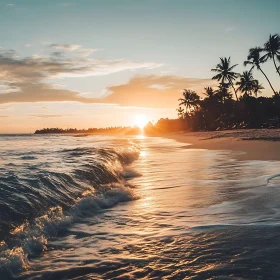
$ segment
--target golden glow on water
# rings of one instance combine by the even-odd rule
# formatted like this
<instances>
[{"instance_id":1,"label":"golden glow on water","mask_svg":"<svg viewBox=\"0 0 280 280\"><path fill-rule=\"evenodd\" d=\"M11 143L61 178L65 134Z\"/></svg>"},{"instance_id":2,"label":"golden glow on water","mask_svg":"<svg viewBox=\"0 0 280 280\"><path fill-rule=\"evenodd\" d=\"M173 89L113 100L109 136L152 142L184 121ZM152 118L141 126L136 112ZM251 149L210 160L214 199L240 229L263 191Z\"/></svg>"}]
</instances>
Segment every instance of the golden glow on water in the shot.
<instances>
[{"instance_id":1,"label":"golden glow on water","mask_svg":"<svg viewBox=\"0 0 280 280\"><path fill-rule=\"evenodd\" d=\"M125 168L129 171L135 171L143 176L129 177L130 190L140 199L125 202L108 209L110 199L127 198L127 187L121 185L121 189L110 186L107 197L106 186L101 187L105 202L105 209L99 207L100 198L97 191L90 199L86 199L73 208L77 222L65 221L59 209L58 215L54 208L39 225L51 222L51 230L58 220L59 228L66 225L68 229L64 235L49 239L47 247L44 242L42 248L55 248L50 250L43 249L44 253L37 258L30 258L33 266L23 276L40 278L43 274L56 279L58 274L71 279L74 267L76 273L95 280L102 264L102 278L107 279L121 279L130 278L161 279L168 275L174 279L210 279L211 275L232 273L234 269L245 267L249 263L254 271L259 262L259 254L256 263L251 263L251 258L245 258L257 252L263 252L261 242L265 243L268 239L260 239L263 233L269 232L269 239L272 230L247 228L248 222L261 222L263 227L264 214L269 215L276 209L279 201L279 187L269 188L262 182L265 174L278 174L280 165L261 162L239 162L232 158L230 152L187 149L185 145L166 139L140 135L129 139L119 139L119 153L141 152L139 158ZM25 265L22 250L11 251L11 256ZM273 250L262 258L272 255L271 260L276 259L273 255ZM129 147L124 149L124 143L130 143ZM105 146L103 138L99 147ZM92 138L96 146L98 138ZM57 217L54 221L47 217ZM253 186L260 186L254 191ZM82 195L88 195L87 190ZM255 279L253 276L245 279ZM87 137L84 142L91 139ZM51 275L50 268L54 271ZM264 194L267 199L263 199ZM36 238L36 248L38 243Z\"/></svg>"},{"instance_id":2,"label":"golden glow on water","mask_svg":"<svg viewBox=\"0 0 280 280\"><path fill-rule=\"evenodd\" d=\"M146 157L148 154L148 152L146 151L141 151L140 153L140 157Z\"/></svg>"},{"instance_id":3,"label":"golden glow on water","mask_svg":"<svg viewBox=\"0 0 280 280\"><path fill-rule=\"evenodd\" d=\"M146 136L142 134L136 136L137 139L141 139L142 140L146 138Z\"/></svg>"}]
</instances>

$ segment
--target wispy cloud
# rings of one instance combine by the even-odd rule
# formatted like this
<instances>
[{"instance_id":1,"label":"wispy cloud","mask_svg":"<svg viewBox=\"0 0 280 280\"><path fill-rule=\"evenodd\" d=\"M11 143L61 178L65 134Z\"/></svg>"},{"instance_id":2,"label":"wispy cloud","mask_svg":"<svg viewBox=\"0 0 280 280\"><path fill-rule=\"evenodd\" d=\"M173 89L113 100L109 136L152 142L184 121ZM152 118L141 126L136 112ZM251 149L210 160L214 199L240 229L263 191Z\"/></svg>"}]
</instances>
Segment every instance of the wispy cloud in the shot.
<instances>
[{"instance_id":1,"label":"wispy cloud","mask_svg":"<svg viewBox=\"0 0 280 280\"><path fill-rule=\"evenodd\" d=\"M83 57L87 57L93 53L98 51L102 51L104 49L97 49L85 48L81 48L83 49L79 49L76 51L76 55Z\"/></svg>"},{"instance_id":2,"label":"wispy cloud","mask_svg":"<svg viewBox=\"0 0 280 280\"><path fill-rule=\"evenodd\" d=\"M63 77L75 77L98 76L111 74L127 70L132 71L139 69L151 69L162 66L161 64L150 62L134 62L121 59L107 59L85 58L78 56L70 57L66 57L62 54L54 53L48 56L34 55L29 57L21 58L13 49L5 52L0 53L0 103L19 102L57 101L76 101L88 103L100 102L93 98L87 98L74 91L58 88L50 84L46 83L49 79L57 79ZM68 49L74 49L72 44Z\"/></svg>"},{"instance_id":3,"label":"wispy cloud","mask_svg":"<svg viewBox=\"0 0 280 280\"><path fill-rule=\"evenodd\" d=\"M104 49L96 48L83 48L82 46L74 44L50 44L49 47L60 51L58 52L53 52L56 53L63 54L63 52L74 52L74 56L75 55L79 57L87 57L93 53L98 51L102 51Z\"/></svg>"},{"instance_id":4,"label":"wispy cloud","mask_svg":"<svg viewBox=\"0 0 280 280\"><path fill-rule=\"evenodd\" d=\"M63 115L49 114L44 114L40 115L29 115L30 117L45 118L58 118L70 116L72 115Z\"/></svg>"},{"instance_id":5,"label":"wispy cloud","mask_svg":"<svg viewBox=\"0 0 280 280\"><path fill-rule=\"evenodd\" d=\"M184 88L189 88L201 92L205 86L210 86L215 84L212 80L204 79L198 79L167 75L135 75L128 83L116 86L112 86L107 88L101 93L100 98L92 98L90 93L82 93L67 89L64 84L58 83L50 83L50 80L58 79L62 77L75 77L98 76L107 75L124 71L134 71L138 69L153 69L162 66L162 64L151 62L135 62L122 59L104 59L79 56L76 52L84 49L79 45L63 45L53 44L56 50L48 55L34 55L22 58L13 50L0 53L0 104L16 102L53 102L70 101L88 103L117 104L121 106L131 106L157 108L175 108L178 104L178 98L180 98ZM38 114L31 117L46 118L55 118L61 116L54 114Z\"/></svg>"},{"instance_id":6,"label":"wispy cloud","mask_svg":"<svg viewBox=\"0 0 280 280\"><path fill-rule=\"evenodd\" d=\"M15 85L13 85L5 81L1 81L3 82L0 81L0 95L1 94L12 92L16 92L20 91L20 88Z\"/></svg>"},{"instance_id":7,"label":"wispy cloud","mask_svg":"<svg viewBox=\"0 0 280 280\"><path fill-rule=\"evenodd\" d=\"M10 4L8 4L6 5L12 7L16 5L12 3L8 3Z\"/></svg>"},{"instance_id":8,"label":"wispy cloud","mask_svg":"<svg viewBox=\"0 0 280 280\"><path fill-rule=\"evenodd\" d=\"M164 90L172 88L171 86L170 88L170 84L151 84L153 85L149 85L148 88L152 88L162 90Z\"/></svg>"},{"instance_id":9,"label":"wispy cloud","mask_svg":"<svg viewBox=\"0 0 280 280\"><path fill-rule=\"evenodd\" d=\"M164 64L160 64L151 62L134 62L122 59L102 59L90 58L84 59L80 57L68 58L64 57L62 53L53 53L49 56L34 55L26 58L21 58L12 50L0 54L0 80L5 82L6 85L12 85L29 82L30 83L37 83L49 79L64 77L76 77L97 76L106 75L126 70L147 69L151 69L159 67Z\"/></svg>"},{"instance_id":10,"label":"wispy cloud","mask_svg":"<svg viewBox=\"0 0 280 280\"><path fill-rule=\"evenodd\" d=\"M58 83L56 84L52 84L50 85L54 88L65 88L66 86L67 85L62 83Z\"/></svg>"},{"instance_id":11,"label":"wispy cloud","mask_svg":"<svg viewBox=\"0 0 280 280\"><path fill-rule=\"evenodd\" d=\"M51 44L50 47L60 50L69 51L73 51L80 48L82 47L79 45L62 44Z\"/></svg>"},{"instance_id":12,"label":"wispy cloud","mask_svg":"<svg viewBox=\"0 0 280 280\"><path fill-rule=\"evenodd\" d=\"M215 84L212 80L204 79L198 79L167 75L136 75L126 84L106 88L100 98L94 98L90 97L90 93L82 93L66 89L64 84L54 83L50 84L49 81L63 77L75 77L98 76L107 75L127 70L132 71L139 69L154 69L163 65L151 62L135 62L122 59L108 59L86 58L78 56L74 56L68 57L63 54L64 50L54 52L47 56L35 55L28 57L20 58L17 53L11 50L0 54L0 104L16 102L53 102L70 101L88 103L117 104L121 106L129 106L161 108L175 108L178 104L178 98L180 98L184 88L189 88L201 92L205 86L210 86ZM54 118L59 116L45 114L43 115L35 115L32 117L47 118ZM75 53L74 47L66 47L68 53L72 48Z\"/></svg>"}]
</instances>

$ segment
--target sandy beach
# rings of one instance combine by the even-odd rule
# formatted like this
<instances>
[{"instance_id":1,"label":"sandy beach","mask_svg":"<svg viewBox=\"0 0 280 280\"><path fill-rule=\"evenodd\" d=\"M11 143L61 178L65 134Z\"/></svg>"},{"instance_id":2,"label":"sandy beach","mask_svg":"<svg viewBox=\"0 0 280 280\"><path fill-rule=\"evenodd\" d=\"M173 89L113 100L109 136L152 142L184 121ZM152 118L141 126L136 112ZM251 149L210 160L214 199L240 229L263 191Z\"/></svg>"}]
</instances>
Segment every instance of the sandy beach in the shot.
<instances>
[{"instance_id":1,"label":"sandy beach","mask_svg":"<svg viewBox=\"0 0 280 280\"><path fill-rule=\"evenodd\" d=\"M232 130L224 131L204 132L177 133L165 135L165 137L170 138L183 143L191 143L190 148L198 149L221 150L229 150L237 152L244 152L239 154L237 153L236 157L240 160L280 160L280 129L244 129L240 130Z\"/></svg>"}]
</instances>

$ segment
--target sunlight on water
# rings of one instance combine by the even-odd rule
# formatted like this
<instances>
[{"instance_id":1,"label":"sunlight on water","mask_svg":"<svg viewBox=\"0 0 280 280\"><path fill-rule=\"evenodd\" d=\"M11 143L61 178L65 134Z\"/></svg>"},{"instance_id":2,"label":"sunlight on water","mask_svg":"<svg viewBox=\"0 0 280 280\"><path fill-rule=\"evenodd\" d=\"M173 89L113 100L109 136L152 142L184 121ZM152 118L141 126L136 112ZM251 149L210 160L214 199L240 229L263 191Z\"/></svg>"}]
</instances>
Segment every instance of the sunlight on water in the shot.
<instances>
[{"instance_id":1,"label":"sunlight on water","mask_svg":"<svg viewBox=\"0 0 280 280\"><path fill-rule=\"evenodd\" d=\"M143 134L139 135L137 135L136 138L139 139L146 139L147 137Z\"/></svg>"},{"instance_id":2,"label":"sunlight on water","mask_svg":"<svg viewBox=\"0 0 280 280\"><path fill-rule=\"evenodd\" d=\"M140 153L140 157L147 157L148 154L147 151L141 151Z\"/></svg>"},{"instance_id":3,"label":"sunlight on water","mask_svg":"<svg viewBox=\"0 0 280 280\"><path fill-rule=\"evenodd\" d=\"M0 182L1 202L5 210L0 213L1 221L0 266L1 272L6 278L35 279L136 279L216 279L217 275L229 279L256 279L259 272L271 279L273 268L278 266L277 257L280 252L279 242L280 210L279 175L280 163L259 161L237 161L231 152L189 149L184 145L168 139L140 136L128 138L53 136L21 136L17 137L0 137L0 148L3 159L0 166L1 173ZM274 275L280 276L280 272L274 270Z\"/></svg>"}]
</instances>

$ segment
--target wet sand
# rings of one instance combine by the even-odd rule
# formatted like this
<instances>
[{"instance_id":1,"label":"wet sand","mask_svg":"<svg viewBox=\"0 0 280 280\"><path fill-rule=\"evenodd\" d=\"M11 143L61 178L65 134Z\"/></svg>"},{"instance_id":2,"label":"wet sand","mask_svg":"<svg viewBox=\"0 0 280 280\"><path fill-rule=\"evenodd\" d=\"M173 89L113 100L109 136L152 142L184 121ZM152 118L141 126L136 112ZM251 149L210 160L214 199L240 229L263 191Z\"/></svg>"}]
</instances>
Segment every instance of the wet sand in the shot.
<instances>
[{"instance_id":1,"label":"wet sand","mask_svg":"<svg viewBox=\"0 0 280 280\"><path fill-rule=\"evenodd\" d=\"M198 132L182 133L166 134L165 137L173 139L179 142L192 144L188 148L200 149L219 150L230 150L236 152L244 152L236 155L239 160L280 160L280 129L252 129L248 130L219 131L211 132Z\"/></svg>"}]
</instances>

